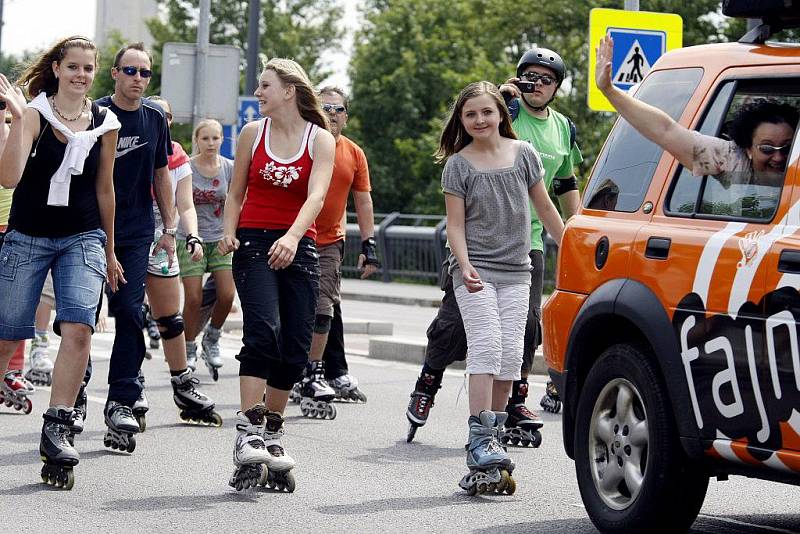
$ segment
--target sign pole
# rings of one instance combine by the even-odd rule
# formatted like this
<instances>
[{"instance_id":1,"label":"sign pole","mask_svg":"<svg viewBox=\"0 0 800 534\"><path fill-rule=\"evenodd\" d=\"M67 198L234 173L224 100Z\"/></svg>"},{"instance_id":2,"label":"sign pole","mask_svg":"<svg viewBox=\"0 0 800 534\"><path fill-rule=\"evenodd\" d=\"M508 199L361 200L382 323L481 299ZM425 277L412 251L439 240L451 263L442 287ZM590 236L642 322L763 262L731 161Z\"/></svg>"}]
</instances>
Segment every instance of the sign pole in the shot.
<instances>
[{"instance_id":1,"label":"sign pole","mask_svg":"<svg viewBox=\"0 0 800 534\"><path fill-rule=\"evenodd\" d=\"M204 118L207 113L206 102L206 89L207 69L209 50L209 30L210 8L210 0L200 0L200 7L198 28L197 35L197 48L195 78L195 100L193 108L193 127L196 127L199 122Z\"/></svg>"},{"instance_id":2,"label":"sign pole","mask_svg":"<svg viewBox=\"0 0 800 534\"><path fill-rule=\"evenodd\" d=\"M247 57L246 61L247 65L245 84L245 92L249 95L254 93L257 83L258 71L259 67L258 62L259 56L258 52L259 40L260 6L260 0L249 0L248 31Z\"/></svg>"},{"instance_id":3,"label":"sign pole","mask_svg":"<svg viewBox=\"0 0 800 534\"><path fill-rule=\"evenodd\" d=\"M628 11L639 11L640 9L639 4L639 0L625 0L624 5L624 9Z\"/></svg>"}]
</instances>

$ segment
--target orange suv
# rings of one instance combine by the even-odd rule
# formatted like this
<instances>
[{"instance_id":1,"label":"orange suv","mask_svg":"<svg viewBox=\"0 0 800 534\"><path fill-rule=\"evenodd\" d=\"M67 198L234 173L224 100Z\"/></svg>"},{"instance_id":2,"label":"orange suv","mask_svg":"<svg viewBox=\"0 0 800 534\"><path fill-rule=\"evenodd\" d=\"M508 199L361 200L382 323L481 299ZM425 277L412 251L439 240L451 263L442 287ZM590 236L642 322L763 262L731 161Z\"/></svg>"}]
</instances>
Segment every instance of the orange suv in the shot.
<instances>
[{"instance_id":1,"label":"orange suv","mask_svg":"<svg viewBox=\"0 0 800 534\"><path fill-rule=\"evenodd\" d=\"M543 309L544 351L552 380L564 402L563 431L565 451L574 460L582 500L593 523L603 532L678 531L688 529L702 506L710 475L721 481L734 474L800 484L800 331L800 142L792 141L782 184L743 183L724 186L706 176L694 176L675 157L638 133L626 120L617 121L594 165L580 212L568 223L559 253L556 289ZM771 31L800 21L800 13L736 12L736 3L783 9L784 1L723 2L728 15L761 16L765 23L736 43L705 45L676 50L662 57L636 90L635 98L660 108L681 125L702 134L725 138L736 109L763 97L800 108L800 45L766 42Z\"/></svg>"}]
</instances>

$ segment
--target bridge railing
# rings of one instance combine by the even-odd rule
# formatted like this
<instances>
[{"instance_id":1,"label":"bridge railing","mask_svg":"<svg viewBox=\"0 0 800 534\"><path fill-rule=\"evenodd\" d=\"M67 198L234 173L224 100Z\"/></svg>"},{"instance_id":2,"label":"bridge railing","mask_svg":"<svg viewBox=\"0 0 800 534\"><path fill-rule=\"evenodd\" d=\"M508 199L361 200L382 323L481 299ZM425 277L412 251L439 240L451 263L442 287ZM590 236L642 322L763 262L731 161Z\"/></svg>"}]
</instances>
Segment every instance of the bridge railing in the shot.
<instances>
[{"instance_id":1,"label":"bridge railing","mask_svg":"<svg viewBox=\"0 0 800 534\"><path fill-rule=\"evenodd\" d=\"M382 267L374 277L385 282L391 281L432 284L437 284L442 261L446 258L445 245L447 240L446 229L446 217L439 215L418 215L394 212L386 214L375 214L376 225L375 236ZM347 278L356 278L360 275L356 266L361 247L361 237L354 213L347 212L347 221L343 276ZM553 288L557 247L554 241L546 235L545 240L545 288Z\"/></svg>"}]
</instances>

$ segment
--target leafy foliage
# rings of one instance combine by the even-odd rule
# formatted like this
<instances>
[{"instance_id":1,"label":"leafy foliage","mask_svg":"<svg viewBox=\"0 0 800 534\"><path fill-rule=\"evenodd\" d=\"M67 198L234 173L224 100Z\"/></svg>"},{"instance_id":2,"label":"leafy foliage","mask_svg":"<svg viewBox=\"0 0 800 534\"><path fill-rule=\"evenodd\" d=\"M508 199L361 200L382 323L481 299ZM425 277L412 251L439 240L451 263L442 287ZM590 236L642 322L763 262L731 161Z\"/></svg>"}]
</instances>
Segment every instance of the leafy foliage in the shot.
<instances>
[{"instance_id":1,"label":"leafy foliage","mask_svg":"<svg viewBox=\"0 0 800 534\"><path fill-rule=\"evenodd\" d=\"M593 53L586 42L590 9L598 7L621 8L619 0L551 0L547 2L519 2L515 0L453 0L446 2L429 2L425 0L366 0L364 10L366 21L357 35L350 67L353 99L349 135L353 136L365 150L369 159L377 210L416 213L443 213L443 201L439 186L440 168L433 163L432 156L437 144L442 122L453 99L467 83L483 78L499 84L514 74L517 58L533 44L557 50L567 62L568 76L552 106L573 119L578 128L578 140L585 158L578 174L587 175L613 122L614 114L591 112L586 105L588 62ZM641 6L646 10L677 13L684 19L684 46L729 39L743 34L743 27L721 23L725 18L716 14L719 0L649 0Z\"/></svg>"}]
</instances>

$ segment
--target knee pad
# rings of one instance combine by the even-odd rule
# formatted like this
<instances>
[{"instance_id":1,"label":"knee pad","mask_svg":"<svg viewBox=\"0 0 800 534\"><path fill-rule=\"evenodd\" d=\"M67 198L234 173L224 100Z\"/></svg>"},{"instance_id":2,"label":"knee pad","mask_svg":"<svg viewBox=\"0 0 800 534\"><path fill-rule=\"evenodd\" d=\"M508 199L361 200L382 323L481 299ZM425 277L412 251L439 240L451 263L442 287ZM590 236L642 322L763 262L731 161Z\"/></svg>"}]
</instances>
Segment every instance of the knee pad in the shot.
<instances>
[{"instance_id":1,"label":"knee pad","mask_svg":"<svg viewBox=\"0 0 800 534\"><path fill-rule=\"evenodd\" d=\"M184 321L181 313L179 312L169 316L155 319L161 333L161 337L166 340L172 339L178 336L184 332Z\"/></svg>"},{"instance_id":2,"label":"knee pad","mask_svg":"<svg viewBox=\"0 0 800 534\"><path fill-rule=\"evenodd\" d=\"M313 331L317 334L326 334L330 332L331 326L332 317L325 315L315 315L315 322Z\"/></svg>"}]
</instances>

